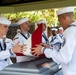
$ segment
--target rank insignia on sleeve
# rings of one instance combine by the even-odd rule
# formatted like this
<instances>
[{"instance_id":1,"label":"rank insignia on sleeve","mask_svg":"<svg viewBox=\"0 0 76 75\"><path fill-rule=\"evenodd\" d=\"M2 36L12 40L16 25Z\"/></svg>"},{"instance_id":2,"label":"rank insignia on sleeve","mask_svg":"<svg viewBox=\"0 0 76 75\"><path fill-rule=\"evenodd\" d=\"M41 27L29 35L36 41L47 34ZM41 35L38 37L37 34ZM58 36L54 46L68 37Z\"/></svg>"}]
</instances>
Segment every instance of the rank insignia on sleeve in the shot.
<instances>
[{"instance_id":1,"label":"rank insignia on sleeve","mask_svg":"<svg viewBox=\"0 0 76 75\"><path fill-rule=\"evenodd\" d=\"M63 40L62 47L65 45L66 41L66 39L64 37Z\"/></svg>"},{"instance_id":2,"label":"rank insignia on sleeve","mask_svg":"<svg viewBox=\"0 0 76 75\"><path fill-rule=\"evenodd\" d=\"M14 38L14 40L19 39L19 37L15 37L17 38Z\"/></svg>"}]
</instances>

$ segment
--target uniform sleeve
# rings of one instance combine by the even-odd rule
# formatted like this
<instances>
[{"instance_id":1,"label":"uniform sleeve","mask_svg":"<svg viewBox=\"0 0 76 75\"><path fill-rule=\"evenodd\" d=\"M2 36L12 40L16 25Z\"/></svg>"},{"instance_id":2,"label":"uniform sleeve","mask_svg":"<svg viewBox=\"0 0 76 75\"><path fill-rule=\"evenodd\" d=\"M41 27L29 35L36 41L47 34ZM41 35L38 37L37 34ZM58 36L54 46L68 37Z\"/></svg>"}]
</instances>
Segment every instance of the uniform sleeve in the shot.
<instances>
[{"instance_id":1,"label":"uniform sleeve","mask_svg":"<svg viewBox=\"0 0 76 75\"><path fill-rule=\"evenodd\" d=\"M14 45L19 42L20 46L21 45L23 44L25 39L24 38L21 34L18 33L13 40L13 43Z\"/></svg>"},{"instance_id":2,"label":"uniform sleeve","mask_svg":"<svg viewBox=\"0 0 76 75\"><path fill-rule=\"evenodd\" d=\"M7 39L7 41L8 43L9 42L9 44L7 43L6 44L7 45L8 44L7 48L6 50L0 52L0 60L3 60L8 58L12 56L11 55L14 54L11 49L12 49L13 47L13 43L11 39ZM12 53L13 54L10 53L10 49Z\"/></svg>"},{"instance_id":3,"label":"uniform sleeve","mask_svg":"<svg viewBox=\"0 0 76 75\"><path fill-rule=\"evenodd\" d=\"M63 46L59 51L48 49L45 50L44 53L47 58L52 58L55 62L60 63L65 63L66 64L71 61L72 57L76 44L75 40L76 42L75 35L75 34L70 32L69 36L68 33L66 34L64 42L63 41Z\"/></svg>"},{"instance_id":4,"label":"uniform sleeve","mask_svg":"<svg viewBox=\"0 0 76 75\"><path fill-rule=\"evenodd\" d=\"M48 39L50 44L52 36L51 35Z\"/></svg>"},{"instance_id":5,"label":"uniform sleeve","mask_svg":"<svg viewBox=\"0 0 76 75\"><path fill-rule=\"evenodd\" d=\"M57 35L60 42L62 43L62 38L58 35L60 34Z\"/></svg>"},{"instance_id":6,"label":"uniform sleeve","mask_svg":"<svg viewBox=\"0 0 76 75\"><path fill-rule=\"evenodd\" d=\"M3 60L9 58L11 55L9 51L10 50L4 50L6 51L1 51L0 54L0 60Z\"/></svg>"},{"instance_id":7,"label":"uniform sleeve","mask_svg":"<svg viewBox=\"0 0 76 75\"><path fill-rule=\"evenodd\" d=\"M10 38L9 40L10 44L8 49L12 49L14 46L13 42Z\"/></svg>"},{"instance_id":8,"label":"uniform sleeve","mask_svg":"<svg viewBox=\"0 0 76 75\"><path fill-rule=\"evenodd\" d=\"M46 41L42 36L42 43L46 43Z\"/></svg>"},{"instance_id":9,"label":"uniform sleeve","mask_svg":"<svg viewBox=\"0 0 76 75\"><path fill-rule=\"evenodd\" d=\"M13 40L13 44L15 45L18 41L20 41L19 37L15 37Z\"/></svg>"}]
</instances>

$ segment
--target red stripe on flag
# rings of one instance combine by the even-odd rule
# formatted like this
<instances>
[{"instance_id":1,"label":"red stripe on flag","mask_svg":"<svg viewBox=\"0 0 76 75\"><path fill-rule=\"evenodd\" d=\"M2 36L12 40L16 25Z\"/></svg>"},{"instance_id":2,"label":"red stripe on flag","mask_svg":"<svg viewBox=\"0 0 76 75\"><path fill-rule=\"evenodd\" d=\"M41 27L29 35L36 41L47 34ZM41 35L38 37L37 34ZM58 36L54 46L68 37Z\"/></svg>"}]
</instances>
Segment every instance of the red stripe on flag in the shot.
<instances>
[{"instance_id":1,"label":"red stripe on flag","mask_svg":"<svg viewBox=\"0 0 76 75\"><path fill-rule=\"evenodd\" d=\"M32 48L36 47L36 44L38 44L42 43L42 31L43 25L41 23L39 26L32 35L32 39L31 37L32 41ZM39 55L39 57L44 57L44 54L40 54L42 55Z\"/></svg>"},{"instance_id":2,"label":"red stripe on flag","mask_svg":"<svg viewBox=\"0 0 76 75\"><path fill-rule=\"evenodd\" d=\"M32 47L31 45L32 48L37 46L34 45L42 43L42 24L40 24L38 28L33 32L31 40L32 40Z\"/></svg>"},{"instance_id":3,"label":"red stripe on flag","mask_svg":"<svg viewBox=\"0 0 76 75\"><path fill-rule=\"evenodd\" d=\"M26 56L21 53L16 53L17 56Z\"/></svg>"}]
</instances>

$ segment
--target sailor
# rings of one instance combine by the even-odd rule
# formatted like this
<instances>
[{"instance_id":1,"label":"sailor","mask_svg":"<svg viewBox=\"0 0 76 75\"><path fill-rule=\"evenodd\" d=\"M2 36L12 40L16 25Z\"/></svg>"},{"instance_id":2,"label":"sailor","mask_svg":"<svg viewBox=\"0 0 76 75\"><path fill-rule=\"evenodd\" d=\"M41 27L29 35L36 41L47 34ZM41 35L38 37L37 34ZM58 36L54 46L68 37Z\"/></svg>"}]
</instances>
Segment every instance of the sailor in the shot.
<instances>
[{"instance_id":1,"label":"sailor","mask_svg":"<svg viewBox=\"0 0 76 75\"><path fill-rule=\"evenodd\" d=\"M48 22L44 19L37 21L37 24L38 26L42 24L42 41L41 45L46 47L49 48L50 47L49 40L47 36L48 35L44 33L48 33L45 31L47 31L46 27L47 23Z\"/></svg>"},{"instance_id":2,"label":"sailor","mask_svg":"<svg viewBox=\"0 0 76 75\"><path fill-rule=\"evenodd\" d=\"M61 49L58 51L47 48L42 47L41 45L37 45L37 47L35 48L31 48L34 50L30 53L34 52L34 55L38 54L36 55L38 55L42 53L44 53L45 54L47 58L51 58L57 63L61 63L62 67L63 75L76 75L76 21L74 19L74 7L68 6L70 7L65 7L58 10L57 9L58 20L60 23L60 24L64 29L65 30L63 36L63 43Z\"/></svg>"},{"instance_id":3,"label":"sailor","mask_svg":"<svg viewBox=\"0 0 76 75\"><path fill-rule=\"evenodd\" d=\"M58 29L58 33L61 38L63 37L63 33L64 31L63 27L59 27Z\"/></svg>"},{"instance_id":4,"label":"sailor","mask_svg":"<svg viewBox=\"0 0 76 75\"><path fill-rule=\"evenodd\" d=\"M20 18L22 19L18 20L19 21L15 24L19 25L19 30L18 28L17 33L13 40L14 45L19 41L20 46L21 45L24 44L31 34L28 32L30 28L29 18ZM18 53L17 52L16 60L17 58L17 62L28 61L32 60L34 57L26 56L22 54Z\"/></svg>"},{"instance_id":5,"label":"sailor","mask_svg":"<svg viewBox=\"0 0 76 75\"><path fill-rule=\"evenodd\" d=\"M52 34L49 38L50 48L54 48L54 45L58 45L58 50L61 48L62 40L60 36L58 35L60 34L57 34L58 29L55 27L53 27L51 28Z\"/></svg>"},{"instance_id":6,"label":"sailor","mask_svg":"<svg viewBox=\"0 0 76 75\"><path fill-rule=\"evenodd\" d=\"M42 28L42 43L50 44L49 43L49 42L48 38L45 33L46 29L47 22L45 21L47 20L42 20L44 19L40 20L36 22L38 26L39 26L41 23L43 27Z\"/></svg>"},{"instance_id":7,"label":"sailor","mask_svg":"<svg viewBox=\"0 0 76 75\"><path fill-rule=\"evenodd\" d=\"M13 63L12 62L10 59L11 56L14 55L14 51L16 53L17 52L22 53L23 47L24 46L20 46L18 42L17 42L15 46L13 46L13 43L11 39L6 38L6 35L8 31L8 28L11 23L11 21L10 21L6 18L4 17L0 17L0 70L2 70L7 66Z\"/></svg>"}]
</instances>

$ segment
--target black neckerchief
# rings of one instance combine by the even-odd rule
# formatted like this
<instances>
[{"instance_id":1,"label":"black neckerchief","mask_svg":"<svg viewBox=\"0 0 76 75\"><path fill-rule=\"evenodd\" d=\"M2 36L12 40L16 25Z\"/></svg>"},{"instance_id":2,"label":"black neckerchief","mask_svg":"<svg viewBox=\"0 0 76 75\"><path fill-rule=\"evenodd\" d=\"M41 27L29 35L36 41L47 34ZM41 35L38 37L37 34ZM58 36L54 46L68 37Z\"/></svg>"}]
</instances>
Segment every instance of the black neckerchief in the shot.
<instances>
[{"instance_id":1,"label":"black neckerchief","mask_svg":"<svg viewBox=\"0 0 76 75\"><path fill-rule=\"evenodd\" d=\"M5 43L5 38L3 38L3 47L2 46L0 41L0 48L1 48L1 51L6 50L6 43ZM3 47L5 47L3 48Z\"/></svg>"},{"instance_id":2,"label":"black neckerchief","mask_svg":"<svg viewBox=\"0 0 76 75\"><path fill-rule=\"evenodd\" d=\"M41 36L43 36L43 37L46 41L46 43L49 43L47 36L45 34Z\"/></svg>"},{"instance_id":3,"label":"black neckerchief","mask_svg":"<svg viewBox=\"0 0 76 75\"><path fill-rule=\"evenodd\" d=\"M19 33L26 39L28 39L30 35L28 32L28 38L21 32Z\"/></svg>"},{"instance_id":4,"label":"black neckerchief","mask_svg":"<svg viewBox=\"0 0 76 75\"><path fill-rule=\"evenodd\" d=\"M57 36L56 35L53 39L53 35L52 38L50 42L50 43L54 41L55 40Z\"/></svg>"},{"instance_id":5,"label":"black neckerchief","mask_svg":"<svg viewBox=\"0 0 76 75\"><path fill-rule=\"evenodd\" d=\"M63 34L59 34L59 35L62 39L63 35Z\"/></svg>"},{"instance_id":6,"label":"black neckerchief","mask_svg":"<svg viewBox=\"0 0 76 75\"><path fill-rule=\"evenodd\" d=\"M1 49L1 51L5 51L6 50L6 43L5 43L5 40L6 38L3 38L3 47L2 46L0 41L0 49ZM7 61L7 59L4 60ZM3 48L4 47L4 48Z\"/></svg>"},{"instance_id":7,"label":"black neckerchief","mask_svg":"<svg viewBox=\"0 0 76 75\"><path fill-rule=\"evenodd\" d=\"M0 46L1 52L3 49L0 41Z\"/></svg>"},{"instance_id":8,"label":"black neckerchief","mask_svg":"<svg viewBox=\"0 0 76 75\"><path fill-rule=\"evenodd\" d=\"M76 27L76 25L72 25L68 26L68 28L73 26Z\"/></svg>"}]
</instances>

